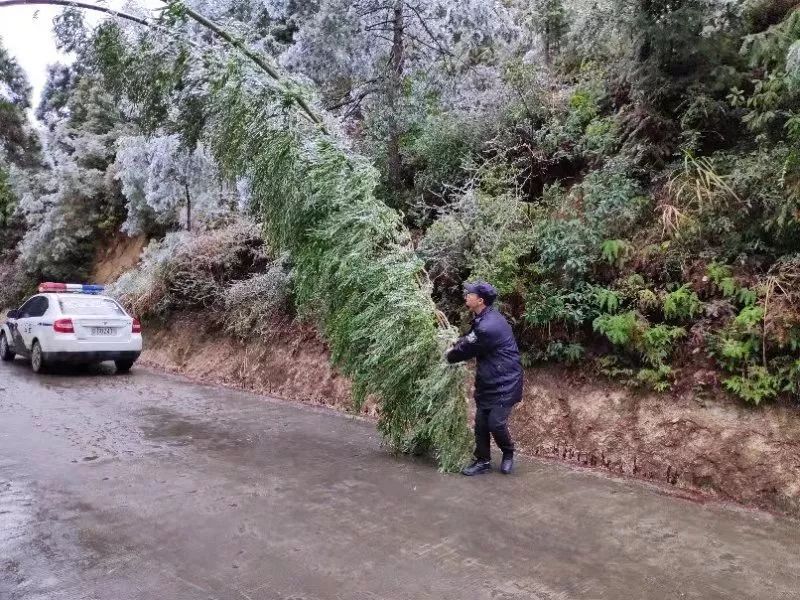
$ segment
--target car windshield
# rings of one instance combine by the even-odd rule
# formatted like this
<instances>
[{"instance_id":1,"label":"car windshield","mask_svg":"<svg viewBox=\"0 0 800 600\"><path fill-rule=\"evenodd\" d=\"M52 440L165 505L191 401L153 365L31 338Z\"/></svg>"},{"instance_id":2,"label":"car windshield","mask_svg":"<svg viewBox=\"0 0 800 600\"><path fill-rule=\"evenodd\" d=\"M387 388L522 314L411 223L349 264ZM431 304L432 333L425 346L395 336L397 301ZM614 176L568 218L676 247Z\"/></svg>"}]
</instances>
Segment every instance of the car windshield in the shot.
<instances>
[{"instance_id":1,"label":"car windshield","mask_svg":"<svg viewBox=\"0 0 800 600\"><path fill-rule=\"evenodd\" d=\"M60 309L63 314L74 315L113 316L126 316L125 312L112 300L106 298L84 297L59 298Z\"/></svg>"}]
</instances>

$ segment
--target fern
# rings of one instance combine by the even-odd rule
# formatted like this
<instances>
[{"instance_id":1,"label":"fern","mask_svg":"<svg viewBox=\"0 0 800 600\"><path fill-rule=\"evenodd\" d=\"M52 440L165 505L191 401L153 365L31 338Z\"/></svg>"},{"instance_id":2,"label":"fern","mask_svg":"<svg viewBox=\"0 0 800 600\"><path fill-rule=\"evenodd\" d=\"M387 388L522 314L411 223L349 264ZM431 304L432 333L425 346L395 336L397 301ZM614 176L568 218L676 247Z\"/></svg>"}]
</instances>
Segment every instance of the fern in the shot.
<instances>
[{"instance_id":1,"label":"fern","mask_svg":"<svg viewBox=\"0 0 800 600\"><path fill-rule=\"evenodd\" d=\"M681 327L675 327L661 324L645 329L642 335L641 351L646 362L655 368L660 368L664 360L666 360L672 352L675 342L686 335L686 331Z\"/></svg>"},{"instance_id":2,"label":"fern","mask_svg":"<svg viewBox=\"0 0 800 600\"><path fill-rule=\"evenodd\" d=\"M769 373L768 370L760 366L752 366L745 375L735 375L723 380L723 383L727 389L751 404L760 405L763 401L775 398L781 390L782 384L780 377Z\"/></svg>"},{"instance_id":3,"label":"fern","mask_svg":"<svg viewBox=\"0 0 800 600\"><path fill-rule=\"evenodd\" d=\"M638 384L646 386L658 392L667 392L671 387L671 381L673 374L672 368L665 364L661 364L654 368L649 368L641 369L636 375L635 379Z\"/></svg>"},{"instance_id":4,"label":"fern","mask_svg":"<svg viewBox=\"0 0 800 600\"><path fill-rule=\"evenodd\" d=\"M625 346L632 342L636 334L637 326L637 316L635 312L631 311L614 315L605 314L598 317L594 320L593 325L594 330L604 335L614 344L618 346Z\"/></svg>"},{"instance_id":5,"label":"fern","mask_svg":"<svg viewBox=\"0 0 800 600\"><path fill-rule=\"evenodd\" d=\"M597 286L592 288L595 303L601 311L609 313L616 313L620 306L621 302L619 295L615 291Z\"/></svg>"},{"instance_id":6,"label":"fern","mask_svg":"<svg viewBox=\"0 0 800 600\"><path fill-rule=\"evenodd\" d=\"M732 272L729 266L720 263L712 262L707 267L706 271L709 278L715 285L719 286L722 281L728 279L732 279Z\"/></svg>"},{"instance_id":7,"label":"fern","mask_svg":"<svg viewBox=\"0 0 800 600\"><path fill-rule=\"evenodd\" d=\"M756 291L746 288L740 288L736 293L737 301L742 305L746 307L751 307L755 305L758 300L758 294Z\"/></svg>"},{"instance_id":8,"label":"fern","mask_svg":"<svg viewBox=\"0 0 800 600\"><path fill-rule=\"evenodd\" d=\"M626 240L612 239L603 242L601 249L602 258L611 265L617 267L622 267L624 264L632 248Z\"/></svg>"},{"instance_id":9,"label":"fern","mask_svg":"<svg viewBox=\"0 0 800 600\"><path fill-rule=\"evenodd\" d=\"M753 290L739 286L736 280L732 275L731 269L727 266L719 263L711 263L707 268L707 275L724 297L729 298L735 298L741 306L754 306L758 299L758 293Z\"/></svg>"},{"instance_id":10,"label":"fern","mask_svg":"<svg viewBox=\"0 0 800 600\"><path fill-rule=\"evenodd\" d=\"M756 333L763 321L765 313L764 308L757 306L747 306L741 310L739 314L733 321L734 326L741 329L745 332L750 333Z\"/></svg>"},{"instance_id":11,"label":"fern","mask_svg":"<svg viewBox=\"0 0 800 600\"><path fill-rule=\"evenodd\" d=\"M556 341L549 343L545 353L546 359L555 361L564 362L571 364L575 364L584 357L585 349L581 344Z\"/></svg>"},{"instance_id":12,"label":"fern","mask_svg":"<svg viewBox=\"0 0 800 600\"><path fill-rule=\"evenodd\" d=\"M696 293L691 288L690 284L685 284L667 295L664 301L664 314L669 319L684 320L692 318L701 311L702 305Z\"/></svg>"}]
</instances>

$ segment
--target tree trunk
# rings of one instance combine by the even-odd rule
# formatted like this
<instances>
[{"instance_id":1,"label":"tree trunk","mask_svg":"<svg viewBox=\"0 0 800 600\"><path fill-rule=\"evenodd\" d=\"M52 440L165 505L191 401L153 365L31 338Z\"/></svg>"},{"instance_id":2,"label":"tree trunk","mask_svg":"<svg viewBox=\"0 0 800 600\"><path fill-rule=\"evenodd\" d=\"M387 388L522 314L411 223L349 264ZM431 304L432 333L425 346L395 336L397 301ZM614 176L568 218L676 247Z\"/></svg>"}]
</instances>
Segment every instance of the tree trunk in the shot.
<instances>
[{"instance_id":1,"label":"tree trunk","mask_svg":"<svg viewBox=\"0 0 800 600\"><path fill-rule=\"evenodd\" d=\"M387 166L389 186L394 192L402 187L402 163L400 153L400 138L401 134L398 115L400 99L402 92L402 80L404 69L405 54L404 41L405 28L404 19L404 0L395 0L393 11L393 40L390 58L390 71L388 81L389 130L387 148Z\"/></svg>"},{"instance_id":2,"label":"tree trunk","mask_svg":"<svg viewBox=\"0 0 800 600\"><path fill-rule=\"evenodd\" d=\"M186 223L187 231L191 232L192 228L191 215L191 201L188 183L184 183L185 192L186 198L186 212L187 214L186 219Z\"/></svg>"},{"instance_id":3,"label":"tree trunk","mask_svg":"<svg viewBox=\"0 0 800 600\"><path fill-rule=\"evenodd\" d=\"M551 66L552 62L551 53L551 31L550 16L548 13L546 16L544 32L544 48L545 62L547 66Z\"/></svg>"}]
</instances>

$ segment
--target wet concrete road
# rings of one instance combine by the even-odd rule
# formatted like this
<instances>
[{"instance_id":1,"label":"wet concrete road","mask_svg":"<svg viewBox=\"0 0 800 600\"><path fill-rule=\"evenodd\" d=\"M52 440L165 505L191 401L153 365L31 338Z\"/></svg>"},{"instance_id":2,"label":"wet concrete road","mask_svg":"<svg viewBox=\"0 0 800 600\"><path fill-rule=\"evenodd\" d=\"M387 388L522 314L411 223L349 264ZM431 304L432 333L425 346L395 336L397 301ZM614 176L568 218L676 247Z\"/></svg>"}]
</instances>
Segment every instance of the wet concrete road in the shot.
<instances>
[{"instance_id":1,"label":"wet concrete road","mask_svg":"<svg viewBox=\"0 0 800 600\"><path fill-rule=\"evenodd\" d=\"M544 462L524 462L516 476L489 475L474 479L440 475L423 463L393 458L382 451L372 427L349 417L222 389L200 386L140 369L125 377L99 374L36 376L20 361L0 366L0 597L4 600L134 600L219 600L602 599L800 599L800 525L766 515L667 497L638 484L613 480Z\"/></svg>"}]
</instances>

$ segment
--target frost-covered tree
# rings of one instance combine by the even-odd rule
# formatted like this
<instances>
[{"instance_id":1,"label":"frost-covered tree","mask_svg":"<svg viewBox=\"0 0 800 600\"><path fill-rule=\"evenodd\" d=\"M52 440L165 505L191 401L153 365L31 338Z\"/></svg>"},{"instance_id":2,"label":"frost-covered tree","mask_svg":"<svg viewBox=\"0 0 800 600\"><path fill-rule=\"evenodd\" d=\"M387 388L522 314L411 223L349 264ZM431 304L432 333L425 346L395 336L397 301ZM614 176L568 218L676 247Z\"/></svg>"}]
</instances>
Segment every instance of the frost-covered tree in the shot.
<instances>
[{"instance_id":1,"label":"frost-covered tree","mask_svg":"<svg viewBox=\"0 0 800 600\"><path fill-rule=\"evenodd\" d=\"M37 162L38 154L38 139L31 127L25 112L30 106L31 88L23 71L2 45L2 40L0 40L0 151L7 162L21 166L31 166Z\"/></svg>"},{"instance_id":2,"label":"frost-covered tree","mask_svg":"<svg viewBox=\"0 0 800 600\"><path fill-rule=\"evenodd\" d=\"M140 136L126 136L118 140L115 168L115 176L121 183L126 202L127 217L121 229L131 235L150 231L156 226L173 226L179 221L183 221L187 230L191 230L193 225L210 223L231 209L234 199L234 194L229 187L223 184L213 159L209 152L200 144L191 151L185 148L177 134L152 137Z\"/></svg>"},{"instance_id":3,"label":"frost-covered tree","mask_svg":"<svg viewBox=\"0 0 800 600\"><path fill-rule=\"evenodd\" d=\"M80 278L88 273L94 250L103 237L112 233L122 220L122 198L110 167L114 161L116 139L127 131L128 126L116 101L107 91L101 78L84 62L67 67L59 66L51 67L45 92L37 113L47 127L44 137L43 169L25 169L14 180L15 192L20 199L18 212L25 224L25 233L18 246L18 268L34 279L47 278ZM60 29L59 39L69 34L75 43L89 43L78 21ZM66 49L75 50L72 44L62 45Z\"/></svg>"},{"instance_id":4,"label":"frost-covered tree","mask_svg":"<svg viewBox=\"0 0 800 600\"><path fill-rule=\"evenodd\" d=\"M36 168L40 161L40 146L38 137L28 119L26 111L30 108L31 88L24 73L15 60L3 47L0 39L0 255L11 250L19 240L21 232L21 221L18 217L16 209L19 196L15 190L14 182L18 177L20 169Z\"/></svg>"},{"instance_id":5,"label":"frost-covered tree","mask_svg":"<svg viewBox=\"0 0 800 600\"><path fill-rule=\"evenodd\" d=\"M410 109L434 102L462 79L467 79L470 71L491 60L498 44L513 36L512 19L501 2L479 0L418 2L411 0L321 0L316 11L300 23L292 45L281 57L284 65L311 78L321 89L327 108L342 112L344 117L366 117L368 123L385 142L385 161L389 188L398 189L402 183L401 137L407 129Z\"/></svg>"}]
</instances>

